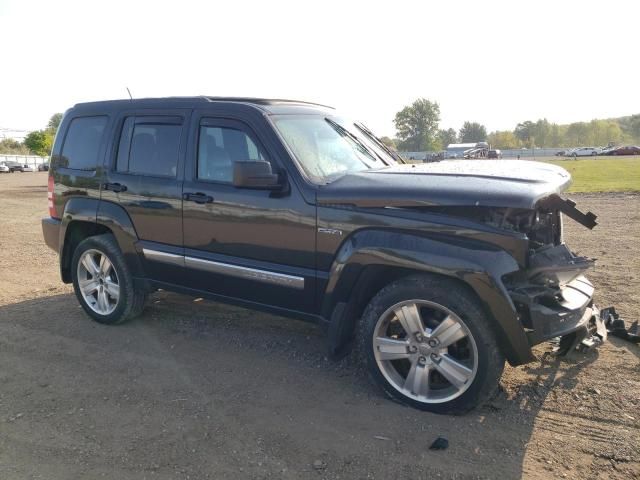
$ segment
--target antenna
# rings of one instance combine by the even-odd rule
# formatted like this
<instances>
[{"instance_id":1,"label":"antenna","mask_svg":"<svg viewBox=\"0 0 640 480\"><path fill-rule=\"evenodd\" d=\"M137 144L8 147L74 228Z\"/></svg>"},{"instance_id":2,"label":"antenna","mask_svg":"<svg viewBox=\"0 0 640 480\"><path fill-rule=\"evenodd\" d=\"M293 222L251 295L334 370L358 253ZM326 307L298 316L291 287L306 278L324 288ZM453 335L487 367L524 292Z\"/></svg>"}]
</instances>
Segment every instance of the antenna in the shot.
<instances>
[{"instance_id":1,"label":"antenna","mask_svg":"<svg viewBox=\"0 0 640 480\"><path fill-rule=\"evenodd\" d=\"M130 91L128 87L125 87L129 95L130 99L131 100L132 100L132 96Z\"/></svg>"}]
</instances>

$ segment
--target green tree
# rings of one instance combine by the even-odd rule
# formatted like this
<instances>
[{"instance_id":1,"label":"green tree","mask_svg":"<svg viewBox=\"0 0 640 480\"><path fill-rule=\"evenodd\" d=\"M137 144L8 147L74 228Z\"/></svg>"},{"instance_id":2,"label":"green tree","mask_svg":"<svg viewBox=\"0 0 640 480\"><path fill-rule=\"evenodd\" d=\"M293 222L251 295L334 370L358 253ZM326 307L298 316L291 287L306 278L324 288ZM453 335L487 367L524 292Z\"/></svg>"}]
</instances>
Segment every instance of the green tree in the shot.
<instances>
[{"instance_id":1,"label":"green tree","mask_svg":"<svg viewBox=\"0 0 640 480\"><path fill-rule=\"evenodd\" d=\"M48 156L51 151L53 141L53 137L51 133L45 130L40 130L31 132L25 137L24 144L33 154L43 156Z\"/></svg>"},{"instance_id":2,"label":"green tree","mask_svg":"<svg viewBox=\"0 0 640 480\"><path fill-rule=\"evenodd\" d=\"M521 144L519 140L516 136L512 131L497 131L491 133L487 136L487 140L493 148L504 149L512 149L519 148Z\"/></svg>"},{"instance_id":3,"label":"green tree","mask_svg":"<svg viewBox=\"0 0 640 480\"><path fill-rule=\"evenodd\" d=\"M60 124L62 119L63 115L62 113L56 113L51 116L46 129L52 132L54 136Z\"/></svg>"},{"instance_id":4,"label":"green tree","mask_svg":"<svg viewBox=\"0 0 640 480\"><path fill-rule=\"evenodd\" d=\"M634 142L640 142L640 114L637 114L630 117L628 122L629 128L629 133L632 138Z\"/></svg>"},{"instance_id":5,"label":"green tree","mask_svg":"<svg viewBox=\"0 0 640 480\"><path fill-rule=\"evenodd\" d=\"M567 129L565 125L559 125L552 122L548 142L545 146L548 147L561 147L566 146L565 141L565 137Z\"/></svg>"},{"instance_id":6,"label":"green tree","mask_svg":"<svg viewBox=\"0 0 640 480\"><path fill-rule=\"evenodd\" d=\"M565 137L565 141L568 146L576 146L587 145L589 142L589 127L587 123L583 122L575 122L568 125Z\"/></svg>"},{"instance_id":7,"label":"green tree","mask_svg":"<svg viewBox=\"0 0 640 480\"><path fill-rule=\"evenodd\" d=\"M487 138L487 132L485 127L479 123L466 121L463 126L460 130L459 135L459 139L461 143L469 143L485 141Z\"/></svg>"},{"instance_id":8,"label":"green tree","mask_svg":"<svg viewBox=\"0 0 640 480\"><path fill-rule=\"evenodd\" d=\"M385 136L381 136L379 140L387 146L393 149L396 149L396 144L394 140L389 137Z\"/></svg>"},{"instance_id":9,"label":"green tree","mask_svg":"<svg viewBox=\"0 0 640 480\"><path fill-rule=\"evenodd\" d=\"M399 140L398 149L405 151L433 151L437 141L438 125L440 118L440 109L437 103L424 98L419 98L412 105L404 107L401 111L397 112L394 121Z\"/></svg>"},{"instance_id":10,"label":"green tree","mask_svg":"<svg viewBox=\"0 0 640 480\"><path fill-rule=\"evenodd\" d=\"M448 129L440 129L438 132L438 136L440 141L443 148L446 148L450 144L457 143L457 132L452 127Z\"/></svg>"},{"instance_id":11,"label":"green tree","mask_svg":"<svg viewBox=\"0 0 640 480\"><path fill-rule=\"evenodd\" d=\"M519 140L523 146L531 147L535 136L535 126L534 122L530 121L526 121L521 123L518 123L514 131L514 133Z\"/></svg>"},{"instance_id":12,"label":"green tree","mask_svg":"<svg viewBox=\"0 0 640 480\"><path fill-rule=\"evenodd\" d=\"M548 145L551 137L552 131L552 127L550 123L547 119L540 119L535 123L534 128L533 138L535 139L535 143L531 146L535 147L536 146L542 147Z\"/></svg>"},{"instance_id":13,"label":"green tree","mask_svg":"<svg viewBox=\"0 0 640 480\"><path fill-rule=\"evenodd\" d=\"M7 138L0 141L0 154L9 154L26 155L30 153L28 148L20 142L16 140L11 138Z\"/></svg>"},{"instance_id":14,"label":"green tree","mask_svg":"<svg viewBox=\"0 0 640 480\"><path fill-rule=\"evenodd\" d=\"M606 145L610 142L616 144L622 142L623 138L623 132L618 122L610 120L592 120L588 125L588 130L586 142L590 145L597 146L601 146Z\"/></svg>"}]
</instances>

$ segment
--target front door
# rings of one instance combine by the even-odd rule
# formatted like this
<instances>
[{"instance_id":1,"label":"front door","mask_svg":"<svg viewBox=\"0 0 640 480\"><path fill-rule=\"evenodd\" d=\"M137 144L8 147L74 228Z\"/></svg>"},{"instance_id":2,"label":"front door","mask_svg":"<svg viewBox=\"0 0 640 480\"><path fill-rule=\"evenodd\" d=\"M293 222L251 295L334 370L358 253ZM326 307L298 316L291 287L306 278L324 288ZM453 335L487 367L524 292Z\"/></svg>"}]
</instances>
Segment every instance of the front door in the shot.
<instances>
[{"instance_id":1,"label":"front door","mask_svg":"<svg viewBox=\"0 0 640 480\"><path fill-rule=\"evenodd\" d=\"M271 162L274 173L279 171L283 162L265 147L265 142L249 125L234 119L208 117L203 113L194 115L192 122L193 127L188 149L183 188L183 225L186 269L188 286L223 296L236 298L297 311L312 312L314 308L315 272L315 206L306 203L294 185L289 184L287 189L278 192L237 188L232 185L233 161L265 160Z\"/></svg>"}]
</instances>

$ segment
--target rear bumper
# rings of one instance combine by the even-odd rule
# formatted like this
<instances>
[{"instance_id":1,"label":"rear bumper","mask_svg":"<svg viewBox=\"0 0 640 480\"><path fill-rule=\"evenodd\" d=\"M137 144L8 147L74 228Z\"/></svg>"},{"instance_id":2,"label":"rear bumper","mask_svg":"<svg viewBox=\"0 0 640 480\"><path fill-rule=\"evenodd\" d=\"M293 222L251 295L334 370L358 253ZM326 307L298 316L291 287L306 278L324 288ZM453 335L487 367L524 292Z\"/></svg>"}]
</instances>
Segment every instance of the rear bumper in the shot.
<instances>
[{"instance_id":1,"label":"rear bumper","mask_svg":"<svg viewBox=\"0 0 640 480\"><path fill-rule=\"evenodd\" d=\"M42 219L42 227L44 240L47 246L53 250L57 253L59 253L59 236L60 232L61 220L49 217L47 217Z\"/></svg>"}]
</instances>

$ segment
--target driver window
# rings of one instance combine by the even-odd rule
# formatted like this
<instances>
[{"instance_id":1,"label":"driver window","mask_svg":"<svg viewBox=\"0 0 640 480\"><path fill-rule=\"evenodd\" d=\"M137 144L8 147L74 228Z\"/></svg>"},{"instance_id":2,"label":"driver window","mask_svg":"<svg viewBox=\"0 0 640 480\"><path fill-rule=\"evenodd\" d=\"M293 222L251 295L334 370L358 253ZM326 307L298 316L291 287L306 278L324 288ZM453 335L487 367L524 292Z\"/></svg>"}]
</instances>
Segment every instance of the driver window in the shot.
<instances>
[{"instance_id":1,"label":"driver window","mask_svg":"<svg viewBox=\"0 0 640 480\"><path fill-rule=\"evenodd\" d=\"M264 156L250 137L241 130L225 127L200 126L200 130L197 163L197 179L231 183L233 178L233 161L254 161L265 160Z\"/></svg>"}]
</instances>

